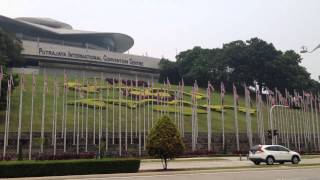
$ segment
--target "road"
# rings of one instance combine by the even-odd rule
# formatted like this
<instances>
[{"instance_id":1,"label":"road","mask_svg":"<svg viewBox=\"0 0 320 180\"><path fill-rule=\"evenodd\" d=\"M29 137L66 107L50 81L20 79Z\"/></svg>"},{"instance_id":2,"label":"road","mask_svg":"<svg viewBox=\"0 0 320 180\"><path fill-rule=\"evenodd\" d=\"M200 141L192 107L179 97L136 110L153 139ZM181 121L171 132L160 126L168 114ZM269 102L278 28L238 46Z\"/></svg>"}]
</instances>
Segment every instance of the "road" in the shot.
<instances>
[{"instance_id":1,"label":"road","mask_svg":"<svg viewBox=\"0 0 320 180\"><path fill-rule=\"evenodd\" d=\"M114 180L125 180L129 179L138 180L190 180L254 180L320 180L320 156L310 157L302 158L302 162L297 166L293 166L288 163L284 165L275 165L271 166L263 165L257 166L244 158L240 162L238 157L216 157L194 158L182 158L170 161L168 165L169 171L161 171L162 167L160 161L151 159L142 160L139 173L125 174L110 174L92 175L70 176L41 177L25 178L23 179L38 180L46 179L45 180L67 179L78 180L88 179L91 180L107 179Z\"/></svg>"},{"instance_id":2,"label":"road","mask_svg":"<svg viewBox=\"0 0 320 180\"><path fill-rule=\"evenodd\" d=\"M257 165L255 165L244 157L243 156L242 161L239 161L239 157L211 157L213 158L207 157L203 157L205 158L183 158L177 159L173 161L169 161L168 166L169 169L204 169L221 168L242 167L254 167ZM149 160L143 160L140 167L140 170L144 171L161 169L162 167L160 161ZM320 163L320 157L318 156L315 158L302 158L301 164L303 165ZM290 163L285 163L288 164L292 164ZM320 180L320 176L319 179Z\"/></svg>"},{"instance_id":3,"label":"road","mask_svg":"<svg viewBox=\"0 0 320 180\"><path fill-rule=\"evenodd\" d=\"M31 178L35 180L40 179L56 179L89 180L100 180L104 179L111 180L128 180L126 179L135 180L320 180L320 167L296 168L287 168L283 169L279 168L270 168L258 169L247 169L224 171L193 171L169 172L147 173L120 174L98 175L71 176L56 177Z\"/></svg>"}]
</instances>

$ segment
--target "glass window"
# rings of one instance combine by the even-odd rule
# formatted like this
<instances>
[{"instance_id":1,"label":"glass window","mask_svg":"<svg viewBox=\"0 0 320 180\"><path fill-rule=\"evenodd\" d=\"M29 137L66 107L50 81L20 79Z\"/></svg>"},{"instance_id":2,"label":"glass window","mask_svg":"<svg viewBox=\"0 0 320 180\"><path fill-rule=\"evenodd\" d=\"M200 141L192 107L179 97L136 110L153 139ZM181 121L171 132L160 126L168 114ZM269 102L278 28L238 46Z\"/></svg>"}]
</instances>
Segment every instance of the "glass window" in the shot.
<instances>
[{"instance_id":1,"label":"glass window","mask_svg":"<svg viewBox=\"0 0 320 180\"><path fill-rule=\"evenodd\" d=\"M284 151L288 152L288 149L285 148L281 146L277 146L278 151Z\"/></svg>"},{"instance_id":2,"label":"glass window","mask_svg":"<svg viewBox=\"0 0 320 180\"><path fill-rule=\"evenodd\" d=\"M274 146L270 146L264 149L267 149L265 150L272 151L277 151L277 148Z\"/></svg>"}]
</instances>

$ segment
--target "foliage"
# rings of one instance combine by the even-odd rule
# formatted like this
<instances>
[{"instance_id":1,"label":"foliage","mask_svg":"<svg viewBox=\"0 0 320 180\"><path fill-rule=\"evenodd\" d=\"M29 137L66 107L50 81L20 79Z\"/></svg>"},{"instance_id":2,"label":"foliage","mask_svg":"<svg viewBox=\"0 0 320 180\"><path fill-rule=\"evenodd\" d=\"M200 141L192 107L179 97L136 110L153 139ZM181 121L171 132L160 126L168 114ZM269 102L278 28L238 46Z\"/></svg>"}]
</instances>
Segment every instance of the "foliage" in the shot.
<instances>
[{"instance_id":1,"label":"foliage","mask_svg":"<svg viewBox=\"0 0 320 180\"><path fill-rule=\"evenodd\" d=\"M169 80L173 79L183 77L186 84L191 85L197 80L198 84L203 87L207 87L207 82L210 81L214 84L214 87L219 87L219 82L225 82L228 91L232 89L231 85L234 83L238 86L243 85L244 82L252 86L254 79L261 85L267 86L272 89L277 88L282 91L286 88L291 91L295 90L313 90L315 91L320 88L320 83L310 78L310 75L303 66L299 66L302 60L301 56L292 50L290 50L283 52L275 48L272 43L269 43L258 38L253 38L246 41L239 40L224 44L222 48L208 49L204 49L200 47L195 47L192 49L180 52L176 57L177 61L175 62L171 62L167 60L163 60L161 68L162 76L168 76ZM242 87L239 92L243 91Z\"/></svg>"},{"instance_id":2,"label":"foliage","mask_svg":"<svg viewBox=\"0 0 320 180\"><path fill-rule=\"evenodd\" d=\"M21 57L22 46L21 41L20 41L12 34L7 33L4 31L0 29L0 65L3 66L3 73L5 74L1 82L0 107L0 109L5 109L6 105L7 89L7 82L9 78L8 72L7 69L8 66L12 67L13 66L19 66L23 64L23 60ZM18 80L17 75L13 75L14 83L16 85L18 84Z\"/></svg>"},{"instance_id":3,"label":"foliage","mask_svg":"<svg viewBox=\"0 0 320 180\"><path fill-rule=\"evenodd\" d=\"M161 70L160 73L159 82L163 82L167 80L167 77L171 83L178 84L178 83L181 79L181 78L178 72L178 68L176 63L168 60L169 59L165 59L163 57L160 61L159 65Z\"/></svg>"},{"instance_id":4,"label":"foliage","mask_svg":"<svg viewBox=\"0 0 320 180\"><path fill-rule=\"evenodd\" d=\"M8 66L12 67L13 66L19 66L23 64L23 60L21 56L22 46L22 45L21 41L17 39L14 35L15 34L10 34L0 29L0 65Z\"/></svg>"},{"instance_id":5,"label":"foliage","mask_svg":"<svg viewBox=\"0 0 320 180\"><path fill-rule=\"evenodd\" d=\"M182 154L185 148L183 141L178 130L172 121L166 116L165 116L158 120L158 121L154 128L152 128L150 133L148 136L147 146L147 150L149 155L156 158L160 158L163 164L163 168L167 170L167 164L168 160L172 160L173 159L179 155Z\"/></svg>"},{"instance_id":6,"label":"foliage","mask_svg":"<svg viewBox=\"0 0 320 180\"><path fill-rule=\"evenodd\" d=\"M129 173L138 172L140 165L140 160L128 159L119 160L115 159L104 159L100 160L72 160L38 161L22 161L0 162L0 178L23 177L51 176L74 175L97 174L118 173Z\"/></svg>"}]
</instances>

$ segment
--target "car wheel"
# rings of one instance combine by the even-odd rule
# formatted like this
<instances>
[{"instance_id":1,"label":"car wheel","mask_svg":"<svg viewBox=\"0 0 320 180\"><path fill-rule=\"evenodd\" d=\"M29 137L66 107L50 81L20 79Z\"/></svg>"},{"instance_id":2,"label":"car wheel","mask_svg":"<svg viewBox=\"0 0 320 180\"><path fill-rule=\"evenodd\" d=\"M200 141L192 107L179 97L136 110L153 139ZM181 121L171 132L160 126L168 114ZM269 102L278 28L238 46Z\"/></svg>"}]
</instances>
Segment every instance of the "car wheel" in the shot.
<instances>
[{"instance_id":1,"label":"car wheel","mask_svg":"<svg viewBox=\"0 0 320 180\"><path fill-rule=\"evenodd\" d=\"M267 165L273 165L274 163L274 158L270 156L268 157L267 157L266 161Z\"/></svg>"},{"instance_id":2,"label":"car wheel","mask_svg":"<svg viewBox=\"0 0 320 180\"><path fill-rule=\"evenodd\" d=\"M299 157L295 156L293 156L292 159L292 164L298 164L300 160Z\"/></svg>"},{"instance_id":3,"label":"car wheel","mask_svg":"<svg viewBox=\"0 0 320 180\"><path fill-rule=\"evenodd\" d=\"M256 165L260 165L261 162L259 161L254 161L252 162Z\"/></svg>"}]
</instances>

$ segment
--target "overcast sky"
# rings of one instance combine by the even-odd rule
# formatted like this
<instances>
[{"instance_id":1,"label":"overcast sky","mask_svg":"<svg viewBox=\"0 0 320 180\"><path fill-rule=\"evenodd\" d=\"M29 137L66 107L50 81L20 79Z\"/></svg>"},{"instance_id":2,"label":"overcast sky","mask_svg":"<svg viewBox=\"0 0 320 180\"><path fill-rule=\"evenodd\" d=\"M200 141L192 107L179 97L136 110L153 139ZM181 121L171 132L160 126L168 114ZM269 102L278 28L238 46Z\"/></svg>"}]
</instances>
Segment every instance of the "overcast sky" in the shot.
<instances>
[{"instance_id":1,"label":"overcast sky","mask_svg":"<svg viewBox=\"0 0 320 180\"><path fill-rule=\"evenodd\" d=\"M286 50L292 49L299 52L302 45L306 45L310 50L320 44L320 0L197 0L103 0L0 0L0 14L9 17L48 17L68 23L75 29L108 32L118 32L127 34L134 38L135 43L129 53L140 55L147 53L148 56L168 58L175 61L176 52L183 51L198 46L205 48L212 48L221 47L225 43L236 40L245 40L256 37L273 43L277 49ZM320 74L320 49L311 54L302 54L303 59L302 63L317 81Z\"/></svg>"}]
</instances>

